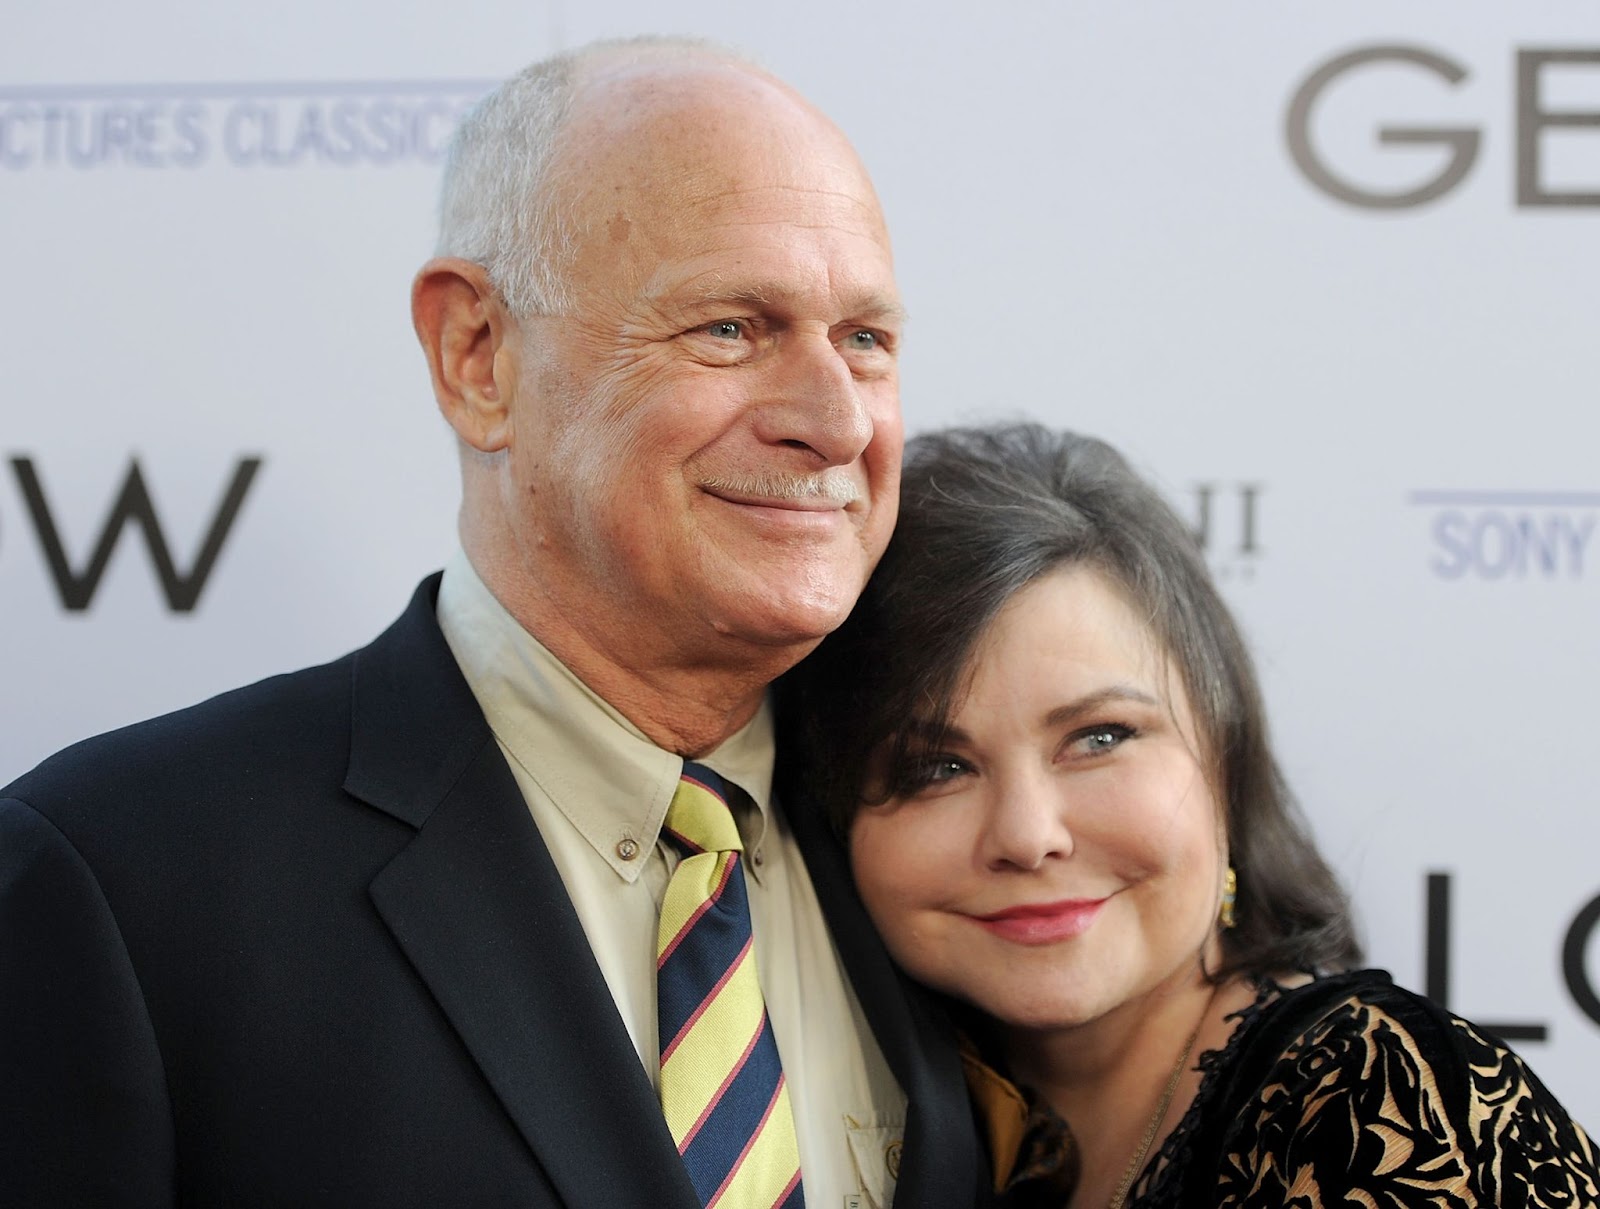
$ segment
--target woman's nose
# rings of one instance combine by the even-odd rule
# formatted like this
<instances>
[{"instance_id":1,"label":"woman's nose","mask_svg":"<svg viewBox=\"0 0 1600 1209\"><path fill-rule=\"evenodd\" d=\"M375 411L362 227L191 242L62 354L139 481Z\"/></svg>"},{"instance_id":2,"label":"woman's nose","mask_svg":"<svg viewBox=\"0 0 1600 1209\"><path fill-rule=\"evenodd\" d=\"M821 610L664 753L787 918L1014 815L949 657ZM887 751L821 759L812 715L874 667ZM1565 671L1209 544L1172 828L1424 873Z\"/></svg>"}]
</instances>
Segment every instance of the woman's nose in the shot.
<instances>
[{"instance_id":1,"label":"woman's nose","mask_svg":"<svg viewBox=\"0 0 1600 1209\"><path fill-rule=\"evenodd\" d=\"M991 868L1036 869L1051 859L1071 856L1075 839L1066 817L1066 805L1057 786L1052 785L1048 777L1039 775L1012 779L997 785L995 798L989 811L982 841L984 854Z\"/></svg>"}]
</instances>

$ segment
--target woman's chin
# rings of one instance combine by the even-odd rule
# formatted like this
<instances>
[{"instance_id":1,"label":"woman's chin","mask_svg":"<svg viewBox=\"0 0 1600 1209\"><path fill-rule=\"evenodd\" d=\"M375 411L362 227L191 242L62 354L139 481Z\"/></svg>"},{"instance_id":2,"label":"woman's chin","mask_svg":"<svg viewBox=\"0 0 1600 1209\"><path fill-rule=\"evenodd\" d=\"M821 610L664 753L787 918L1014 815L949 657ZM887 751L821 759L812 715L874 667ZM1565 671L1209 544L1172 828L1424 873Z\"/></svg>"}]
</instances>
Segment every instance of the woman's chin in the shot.
<instances>
[{"instance_id":1,"label":"woman's chin","mask_svg":"<svg viewBox=\"0 0 1600 1209\"><path fill-rule=\"evenodd\" d=\"M986 988L986 993L973 996L963 996L970 1004L991 1017L1004 1028L1035 1032L1048 1032L1075 1029L1092 1022L1105 1012L1106 1006L1087 996L1022 994L1012 996L995 994L992 988Z\"/></svg>"}]
</instances>

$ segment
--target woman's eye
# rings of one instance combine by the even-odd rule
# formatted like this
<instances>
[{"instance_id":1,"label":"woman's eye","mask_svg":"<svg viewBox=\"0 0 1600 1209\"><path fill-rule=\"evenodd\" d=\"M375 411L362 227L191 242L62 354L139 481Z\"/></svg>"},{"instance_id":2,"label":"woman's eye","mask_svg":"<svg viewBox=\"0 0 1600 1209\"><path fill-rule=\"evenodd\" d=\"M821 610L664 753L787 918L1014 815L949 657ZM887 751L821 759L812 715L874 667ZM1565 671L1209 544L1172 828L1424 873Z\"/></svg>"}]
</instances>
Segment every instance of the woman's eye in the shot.
<instances>
[{"instance_id":1,"label":"woman's eye","mask_svg":"<svg viewBox=\"0 0 1600 1209\"><path fill-rule=\"evenodd\" d=\"M953 756L932 756L918 762L911 767L904 778L904 782L914 791L945 785L971 771L967 762Z\"/></svg>"},{"instance_id":2,"label":"woman's eye","mask_svg":"<svg viewBox=\"0 0 1600 1209\"><path fill-rule=\"evenodd\" d=\"M1071 736L1069 744L1078 754L1089 755L1097 755L1112 751L1135 733L1131 727L1119 724L1103 724L1084 729Z\"/></svg>"}]
</instances>

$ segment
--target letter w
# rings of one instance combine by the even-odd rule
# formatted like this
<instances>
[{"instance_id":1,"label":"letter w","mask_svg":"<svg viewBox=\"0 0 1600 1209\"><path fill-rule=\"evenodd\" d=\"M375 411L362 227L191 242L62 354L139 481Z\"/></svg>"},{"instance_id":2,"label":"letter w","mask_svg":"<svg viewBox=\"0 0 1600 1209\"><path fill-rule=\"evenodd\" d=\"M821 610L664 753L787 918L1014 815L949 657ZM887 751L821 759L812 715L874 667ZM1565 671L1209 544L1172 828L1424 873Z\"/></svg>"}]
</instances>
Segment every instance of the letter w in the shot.
<instances>
[{"instance_id":1,"label":"letter w","mask_svg":"<svg viewBox=\"0 0 1600 1209\"><path fill-rule=\"evenodd\" d=\"M11 458L12 466L64 607L71 611L86 611L92 601L125 524L131 519L141 525L157 576L171 610L186 613L194 609L262 459L258 457L241 458L189 574L181 574L176 567L136 459L131 459L129 472L86 567L80 572L73 572L31 458Z\"/></svg>"}]
</instances>

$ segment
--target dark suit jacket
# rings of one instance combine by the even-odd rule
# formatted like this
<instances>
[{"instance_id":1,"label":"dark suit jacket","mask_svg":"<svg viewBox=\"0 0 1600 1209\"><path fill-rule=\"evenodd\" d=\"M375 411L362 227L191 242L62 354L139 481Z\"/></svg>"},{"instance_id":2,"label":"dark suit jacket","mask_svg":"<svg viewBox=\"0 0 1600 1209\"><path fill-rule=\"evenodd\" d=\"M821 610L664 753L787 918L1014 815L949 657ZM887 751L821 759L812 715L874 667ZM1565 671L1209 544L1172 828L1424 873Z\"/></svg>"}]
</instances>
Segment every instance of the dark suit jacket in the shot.
<instances>
[{"instance_id":1,"label":"dark suit jacket","mask_svg":"<svg viewBox=\"0 0 1600 1209\"><path fill-rule=\"evenodd\" d=\"M405 614L371 646L332 664L277 678L73 747L0 792L0 1204L26 1206L508 1206L685 1207L697 1205L645 1076L559 878L513 778L433 619L437 578L422 585ZM981 1160L957 1062L940 1017L904 988L869 929L837 848L796 810L809 865L859 996L911 1106L896 1205L968 1207L982 1196Z\"/></svg>"}]
</instances>

